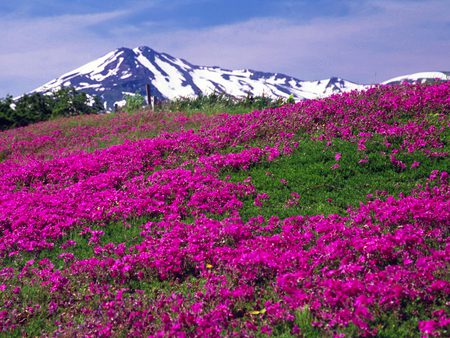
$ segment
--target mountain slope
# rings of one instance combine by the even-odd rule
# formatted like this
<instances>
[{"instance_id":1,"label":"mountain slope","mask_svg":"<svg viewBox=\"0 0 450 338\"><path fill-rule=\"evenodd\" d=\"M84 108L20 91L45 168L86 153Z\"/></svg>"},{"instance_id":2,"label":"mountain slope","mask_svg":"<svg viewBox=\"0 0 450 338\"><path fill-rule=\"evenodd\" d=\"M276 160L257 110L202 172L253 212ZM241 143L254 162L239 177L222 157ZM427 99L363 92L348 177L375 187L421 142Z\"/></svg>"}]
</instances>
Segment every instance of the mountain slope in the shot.
<instances>
[{"instance_id":1,"label":"mountain slope","mask_svg":"<svg viewBox=\"0 0 450 338\"><path fill-rule=\"evenodd\" d=\"M297 100L306 98L308 99L327 96L332 94L355 89L362 89L366 87L335 77L319 81L303 81L283 74L263 72L246 69L240 70L229 70L218 67L198 66L165 53L159 53L148 47L139 47L134 49L120 48L108 54L45 84L33 91L44 93L56 90L63 86L72 86L91 95L99 95L107 104L110 109L115 103L121 101L124 95L137 92L144 94L146 83L152 83L152 94L160 99L172 99L177 97L194 96L201 94L209 94L214 92L223 93L238 97L245 96L249 94L287 97L292 94Z\"/></svg>"}]
</instances>

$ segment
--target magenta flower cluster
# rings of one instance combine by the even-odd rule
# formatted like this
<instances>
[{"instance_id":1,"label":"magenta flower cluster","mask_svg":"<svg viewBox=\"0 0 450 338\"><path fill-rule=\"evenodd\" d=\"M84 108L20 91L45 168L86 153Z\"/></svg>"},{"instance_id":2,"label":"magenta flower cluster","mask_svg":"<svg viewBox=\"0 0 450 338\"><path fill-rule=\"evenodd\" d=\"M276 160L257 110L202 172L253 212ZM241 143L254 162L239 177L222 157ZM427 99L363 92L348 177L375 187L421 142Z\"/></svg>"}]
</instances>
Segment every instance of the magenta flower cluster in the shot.
<instances>
[{"instance_id":1,"label":"magenta flower cluster","mask_svg":"<svg viewBox=\"0 0 450 338\"><path fill-rule=\"evenodd\" d=\"M256 191L250 178L238 183L223 177L226 172L241 170L290 154L299 146L298 135L309 135L313 139L332 143L337 138L354 142L361 153L360 164L369 161L366 152L368 142L380 142L396 170L414 170L420 162L403 163L398 154L420 151L427 156L449 158L443 150L443 134L449 129L450 82L431 85L408 85L379 87L237 116L160 116L152 138L129 140L131 133L120 129L120 123L91 125L84 135L81 127L65 127L63 134L55 122L30 127L2 134L0 148L4 158L0 165L0 297L0 328L2 332L18 329L30 319L43 315L52 318L55 335L113 336L123 334L133 336L253 336L258 333L270 335L277 326L297 336L302 334L297 317L309 312L314 327L337 336L351 324L361 336L375 336L386 314L406 315L407 304L416 304L425 311L416 326L425 335L444 335L450 322L445 307L449 305L450 284L448 280L450 208L450 189L447 172L431 172L427 184L408 196L375 198L349 211L346 217L335 215L297 216L286 219L256 217L244 222L240 216L243 200L250 198L262 209L271 196ZM138 242L110 243L103 241L111 226L124 223L124 233L130 229L127 221L140 218L150 220L141 222ZM79 259L73 233L87 239L93 257ZM87 152L83 148L99 148L100 139L116 139L116 145ZM45 258L27 259L59 249L58 262ZM285 207L294 208L301 200L301 196L293 191ZM43 295L39 302L26 296L30 289ZM116 117L126 126L134 119L129 117ZM336 171L343 155L335 153ZM142 123L138 130L151 129L150 124Z\"/></svg>"}]
</instances>

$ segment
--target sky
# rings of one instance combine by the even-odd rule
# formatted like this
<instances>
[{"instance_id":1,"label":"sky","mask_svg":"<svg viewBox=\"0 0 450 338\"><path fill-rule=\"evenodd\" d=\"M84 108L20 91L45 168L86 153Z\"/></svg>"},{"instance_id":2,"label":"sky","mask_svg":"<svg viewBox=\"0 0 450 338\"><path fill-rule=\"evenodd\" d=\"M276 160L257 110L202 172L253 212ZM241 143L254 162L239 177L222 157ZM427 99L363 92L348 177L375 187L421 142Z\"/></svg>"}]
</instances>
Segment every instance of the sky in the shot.
<instances>
[{"instance_id":1,"label":"sky","mask_svg":"<svg viewBox=\"0 0 450 338\"><path fill-rule=\"evenodd\" d=\"M0 0L0 97L23 94L65 73L120 47L148 46L198 65L218 66L230 69L248 68L262 71L283 73L304 80L317 80L337 76L359 83L377 83L396 76L422 71L450 71L450 0L146 0Z\"/></svg>"}]
</instances>

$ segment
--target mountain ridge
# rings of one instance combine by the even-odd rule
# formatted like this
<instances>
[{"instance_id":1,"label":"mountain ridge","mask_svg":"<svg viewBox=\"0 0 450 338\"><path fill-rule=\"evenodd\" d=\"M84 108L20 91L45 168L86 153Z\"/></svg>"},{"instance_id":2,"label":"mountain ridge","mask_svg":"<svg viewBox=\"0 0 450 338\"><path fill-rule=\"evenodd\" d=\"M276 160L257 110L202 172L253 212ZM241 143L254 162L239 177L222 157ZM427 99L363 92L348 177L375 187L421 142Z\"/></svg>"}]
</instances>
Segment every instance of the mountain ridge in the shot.
<instances>
[{"instance_id":1,"label":"mountain ridge","mask_svg":"<svg viewBox=\"0 0 450 338\"><path fill-rule=\"evenodd\" d=\"M295 100L319 98L346 91L366 89L369 85L359 84L334 76L329 78L315 81L306 81L281 73L273 73L248 69L232 70L215 66L205 66L195 65L184 59L158 52L148 46L140 46L132 49L124 47L118 48L84 65L66 73L48 82L32 91L40 93L49 93L66 86L71 86L90 95L99 95L105 103L105 109L110 109L116 104L122 104L124 95L137 93L145 94L145 84L151 83L152 95L160 99L173 99L179 97L191 97L199 95L207 95L215 92L240 97L248 95L263 95L275 97L288 97L292 94ZM436 77L448 79L448 74L441 72L428 72ZM392 79L397 81L404 76ZM429 73L415 73L425 75ZM382 83L390 83L389 80Z\"/></svg>"}]
</instances>

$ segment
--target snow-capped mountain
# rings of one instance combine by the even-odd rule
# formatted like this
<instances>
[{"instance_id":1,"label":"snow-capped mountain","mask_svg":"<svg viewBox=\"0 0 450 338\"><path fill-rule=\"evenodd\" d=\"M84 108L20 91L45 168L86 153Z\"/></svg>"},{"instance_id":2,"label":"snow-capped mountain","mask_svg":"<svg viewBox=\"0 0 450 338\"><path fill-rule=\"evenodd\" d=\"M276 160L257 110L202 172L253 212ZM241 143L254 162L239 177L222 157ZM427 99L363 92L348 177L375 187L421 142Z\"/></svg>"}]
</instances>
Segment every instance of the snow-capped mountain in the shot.
<instances>
[{"instance_id":1,"label":"snow-capped mountain","mask_svg":"<svg viewBox=\"0 0 450 338\"><path fill-rule=\"evenodd\" d=\"M138 93L145 95L145 84L151 84L152 95L160 99L169 99L196 96L200 94L223 93L237 97L243 97L249 94L257 96L262 95L274 97L288 97L292 94L296 100L325 97L333 94L358 89L364 89L369 86L352 82L335 77L317 81L303 81L284 74L256 71L248 69L236 70L230 70L217 67L194 65L185 60L177 58L165 53L160 53L146 46L132 49L126 48L119 48L83 66L65 74L37 88L33 92L47 93L57 90L63 86L71 86L90 95L99 95L106 104L106 108L111 109L115 103L122 103L124 95ZM387 80L382 84L391 84L403 81L425 81L437 78L448 81L450 73L440 72L428 72L402 76Z\"/></svg>"},{"instance_id":2,"label":"snow-capped mountain","mask_svg":"<svg viewBox=\"0 0 450 338\"><path fill-rule=\"evenodd\" d=\"M139 47L134 49L124 48L116 49L108 54L45 84L32 92L48 93L64 86L72 86L79 90L91 95L99 95L107 104L110 109L115 103L123 100L124 95L138 93L145 95L145 84L151 83L152 94L160 99L172 99L178 97L186 97L214 93L224 93L237 97L243 97L249 94L277 97L287 97L292 94L296 100L323 97L336 93L366 87L335 77L318 81L303 81L283 74L262 72L247 69L239 70L231 70L215 67L194 65L182 59L176 58L164 53L159 53L148 47Z\"/></svg>"},{"instance_id":3,"label":"snow-capped mountain","mask_svg":"<svg viewBox=\"0 0 450 338\"><path fill-rule=\"evenodd\" d=\"M408 82L426 82L436 80L441 80L443 81L450 80L450 72L417 72L419 73L410 74L396 77L383 82L381 83L384 84L395 84L400 83L405 81Z\"/></svg>"}]
</instances>

